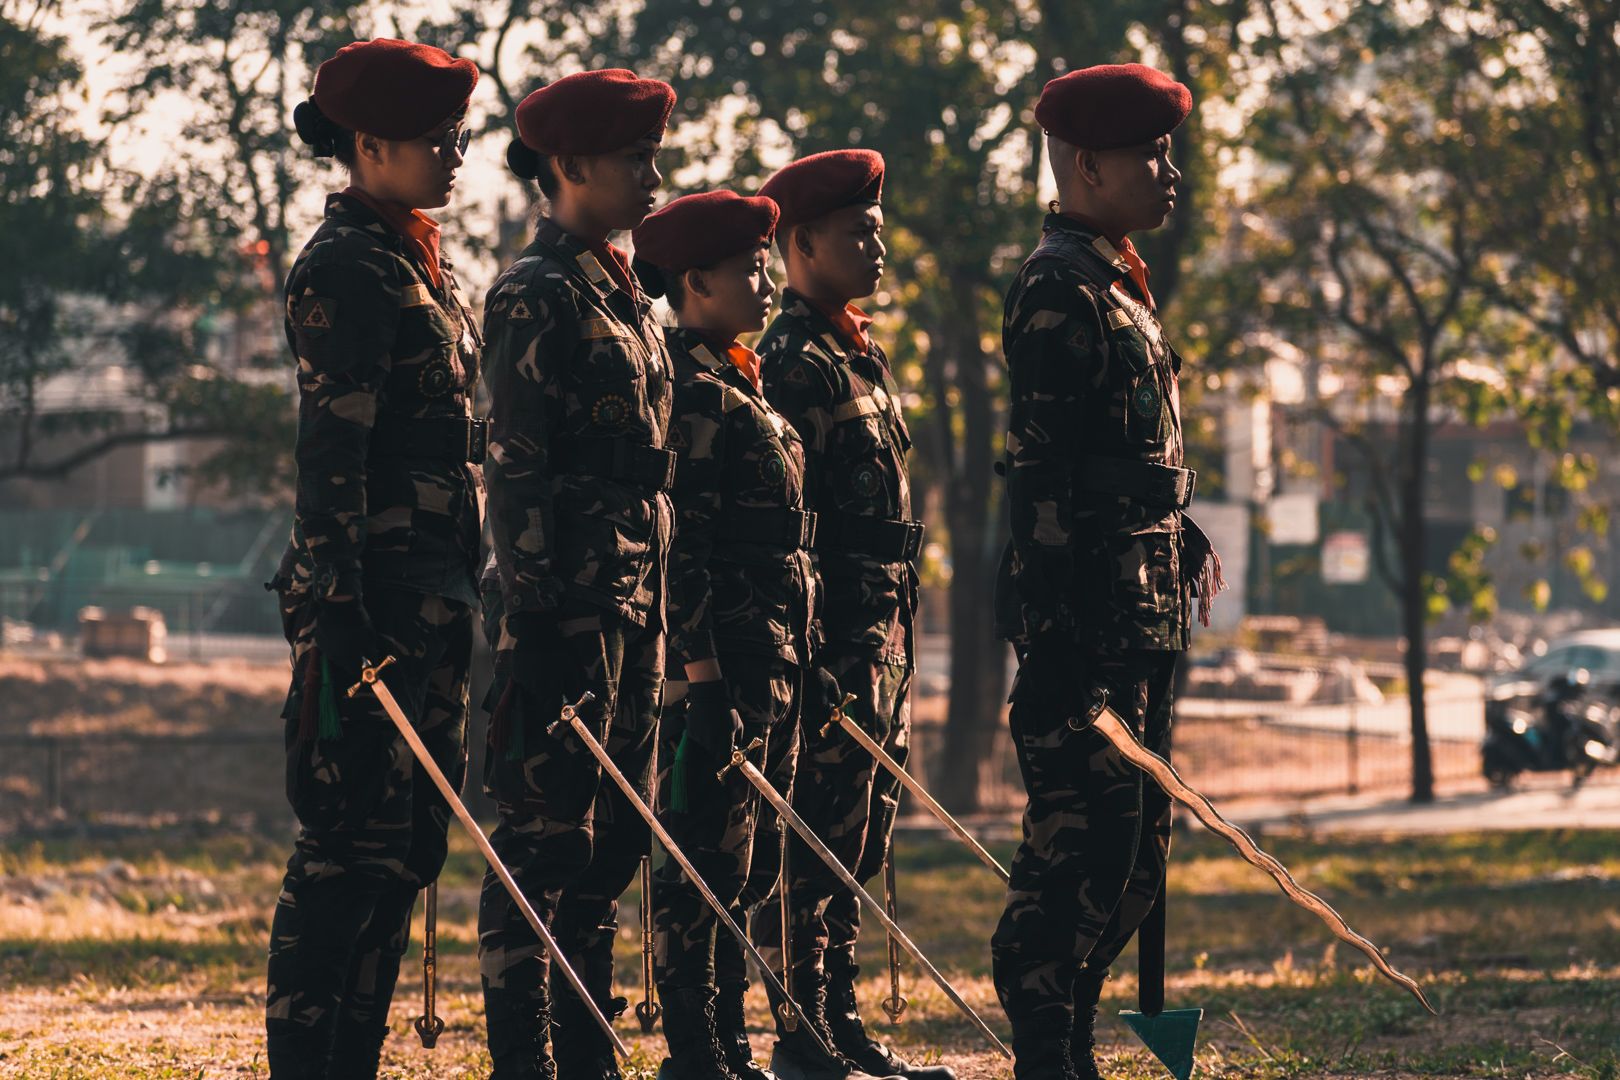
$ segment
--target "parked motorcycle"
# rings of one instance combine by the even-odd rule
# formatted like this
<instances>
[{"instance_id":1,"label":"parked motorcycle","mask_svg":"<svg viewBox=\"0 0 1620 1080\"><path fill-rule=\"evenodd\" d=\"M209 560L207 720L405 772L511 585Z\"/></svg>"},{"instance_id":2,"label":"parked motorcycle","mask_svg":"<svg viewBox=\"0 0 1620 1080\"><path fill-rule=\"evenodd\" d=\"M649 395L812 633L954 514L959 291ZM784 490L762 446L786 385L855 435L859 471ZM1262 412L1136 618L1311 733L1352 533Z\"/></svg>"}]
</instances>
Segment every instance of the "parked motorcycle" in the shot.
<instances>
[{"instance_id":1,"label":"parked motorcycle","mask_svg":"<svg viewBox=\"0 0 1620 1080\"><path fill-rule=\"evenodd\" d=\"M1486 734L1482 749L1484 775L1493 788L1506 789L1520 773L1570 770L1573 786L1578 786L1599 767L1620 762L1620 708L1595 691L1589 670L1578 669L1557 674L1531 693L1489 702L1486 709Z\"/></svg>"}]
</instances>

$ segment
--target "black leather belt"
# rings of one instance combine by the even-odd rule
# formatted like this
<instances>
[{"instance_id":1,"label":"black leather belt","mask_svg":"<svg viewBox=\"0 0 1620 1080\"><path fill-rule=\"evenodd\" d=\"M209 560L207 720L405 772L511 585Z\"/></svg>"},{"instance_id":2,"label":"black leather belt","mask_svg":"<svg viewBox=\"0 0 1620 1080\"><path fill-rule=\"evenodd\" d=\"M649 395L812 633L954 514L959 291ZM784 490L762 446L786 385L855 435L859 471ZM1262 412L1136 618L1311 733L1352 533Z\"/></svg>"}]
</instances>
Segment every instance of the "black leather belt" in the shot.
<instances>
[{"instance_id":1,"label":"black leather belt","mask_svg":"<svg viewBox=\"0 0 1620 1080\"><path fill-rule=\"evenodd\" d=\"M1128 459L1088 458L1082 461L1076 472L1076 484L1081 490L1130 498L1149 505L1171 509L1185 509L1193 499L1197 471Z\"/></svg>"},{"instance_id":2,"label":"black leather belt","mask_svg":"<svg viewBox=\"0 0 1620 1080\"><path fill-rule=\"evenodd\" d=\"M921 553L924 527L922 522L878 518L832 512L823 512L818 515L816 548L820 552L857 555L888 562L913 560Z\"/></svg>"},{"instance_id":3,"label":"black leather belt","mask_svg":"<svg viewBox=\"0 0 1620 1080\"><path fill-rule=\"evenodd\" d=\"M552 458L555 471L618 481L658 491L668 491L673 485L677 456L673 451L660 449L622 439L576 439L554 443Z\"/></svg>"},{"instance_id":4,"label":"black leather belt","mask_svg":"<svg viewBox=\"0 0 1620 1080\"><path fill-rule=\"evenodd\" d=\"M413 418L379 412L370 435L367 457L425 458L479 464L485 460L489 435L489 420L476 418L448 417Z\"/></svg>"},{"instance_id":5,"label":"black leather belt","mask_svg":"<svg viewBox=\"0 0 1620 1080\"><path fill-rule=\"evenodd\" d=\"M772 508L734 508L721 516L716 539L720 543L754 543L780 547L809 549L815 544L818 518L814 512Z\"/></svg>"}]
</instances>

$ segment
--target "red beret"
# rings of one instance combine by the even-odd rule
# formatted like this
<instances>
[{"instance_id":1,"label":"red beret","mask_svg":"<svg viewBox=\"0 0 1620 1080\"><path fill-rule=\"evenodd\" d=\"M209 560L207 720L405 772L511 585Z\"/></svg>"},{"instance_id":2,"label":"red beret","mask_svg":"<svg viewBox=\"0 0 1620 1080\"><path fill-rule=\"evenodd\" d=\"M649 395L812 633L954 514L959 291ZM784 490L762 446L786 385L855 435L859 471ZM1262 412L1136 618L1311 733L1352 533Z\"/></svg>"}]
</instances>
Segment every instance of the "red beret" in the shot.
<instances>
[{"instance_id":1,"label":"red beret","mask_svg":"<svg viewBox=\"0 0 1620 1080\"><path fill-rule=\"evenodd\" d=\"M454 57L439 48L392 39L381 38L348 44L318 67L312 97L323 115L344 128L392 140L413 139L425 134L465 107L479 76L476 63Z\"/></svg>"},{"instance_id":2,"label":"red beret","mask_svg":"<svg viewBox=\"0 0 1620 1080\"><path fill-rule=\"evenodd\" d=\"M1044 131L1081 149L1104 150L1150 142L1175 130L1189 115L1193 101L1190 89L1161 72L1141 64L1098 65L1074 71L1046 83L1035 108L1035 119Z\"/></svg>"},{"instance_id":3,"label":"red beret","mask_svg":"<svg viewBox=\"0 0 1620 1080\"><path fill-rule=\"evenodd\" d=\"M521 141L539 154L593 156L620 149L650 136L661 138L677 97L673 88L662 81L640 78L627 69L607 69L569 75L532 92L517 106L516 123Z\"/></svg>"},{"instance_id":4,"label":"red beret","mask_svg":"<svg viewBox=\"0 0 1620 1080\"><path fill-rule=\"evenodd\" d=\"M770 244L780 215L777 204L768 197L745 197L727 189L680 197L646 218L631 234L637 257L674 274L693 268L711 266L727 258Z\"/></svg>"},{"instance_id":5,"label":"red beret","mask_svg":"<svg viewBox=\"0 0 1620 1080\"><path fill-rule=\"evenodd\" d=\"M847 149L814 154L791 163L777 172L760 188L760 195L773 199L780 207L780 226L784 228L812 221L847 206L880 201L885 168L882 156L874 151L863 149Z\"/></svg>"}]
</instances>

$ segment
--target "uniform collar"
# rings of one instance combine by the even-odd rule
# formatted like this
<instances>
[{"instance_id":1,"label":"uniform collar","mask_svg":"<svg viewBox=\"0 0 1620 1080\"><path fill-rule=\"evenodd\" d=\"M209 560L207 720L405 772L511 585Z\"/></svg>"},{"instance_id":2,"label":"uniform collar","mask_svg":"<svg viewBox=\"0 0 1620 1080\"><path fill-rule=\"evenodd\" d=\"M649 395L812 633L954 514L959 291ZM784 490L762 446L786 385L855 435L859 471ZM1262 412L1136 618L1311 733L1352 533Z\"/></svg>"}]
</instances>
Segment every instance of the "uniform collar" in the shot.
<instances>
[{"instance_id":1,"label":"uniform collar","mask_svg":"<svg viewBox=\"0 0 1620 1080\"><path fill-rule=\"evenodd\" d=\"M688 354L699 366L715 374L737 373L757 392L760 388L760 373L759 358L753 350L732 339L697 328L679 328L675 333Z\"/></svg>"},{"instance_id":2,"label":"uniform collar","mask_svg":"<svg viewBox=\"0 0 1620 1080\"><path fill-rule=\"evenodd\" d=\"M870 352L874 346L868 333L864 347L853 340L824 309L790 287L785 287L783 294L783 312L796 316L809 324L810 332L826 343L829 352L841 359ZM857 308L856 312L870 324L871 318ZM846 305L846 314L853 305Z\"/></svg>"},{"instance_id":3,"label":"uniform collar","mask_svg":"<svg viewBox=\"0 0 1620 1080\"><path fill-rule=\"evenodd\" d=\"M439 256L441 233L440 224L419 210L377 199L368 193L351 185L337 195L342 198L361 204L402 237L406 248L414 254L427 272L435 288L443 287Z\"/></svg>"},{"instance_id":4,"label":"uniform collar","mask_svg":"<svg viewBox=\"0 0 1620 1080\"><path fill-rule=\"evenodd\" d=\"M605 241L598 249L564 230L548 217L541 216L537 225L535 237L536 241L555 250L589 285L598 296L605 300L620 291L640 308L642 303L642 296L626 263L613 264L623 258L621 251ZM624 277L623 282L614 274L614 269L622 270Z\"/></svg>"},{"instance_id":5,"label":"uniform collar","mask_svg":"<svg viewBox=\"0 0 1620 1080\"><path fill-rule=\"evenodd\" d=\"M1095 223L1082 215L1071 213L1049 213L1045 219L1044 228L1049 230L1054 228L1079 234L1087 240L1091 249L1107 263L1114 273L1116 283L1128 279L1135 285L1142 300L1151 311L1156 309L1149 286L1150 275L1147 266L1128 237L1122 237L1117 244L1109 240Z\"/></svg>"}]
</instances>

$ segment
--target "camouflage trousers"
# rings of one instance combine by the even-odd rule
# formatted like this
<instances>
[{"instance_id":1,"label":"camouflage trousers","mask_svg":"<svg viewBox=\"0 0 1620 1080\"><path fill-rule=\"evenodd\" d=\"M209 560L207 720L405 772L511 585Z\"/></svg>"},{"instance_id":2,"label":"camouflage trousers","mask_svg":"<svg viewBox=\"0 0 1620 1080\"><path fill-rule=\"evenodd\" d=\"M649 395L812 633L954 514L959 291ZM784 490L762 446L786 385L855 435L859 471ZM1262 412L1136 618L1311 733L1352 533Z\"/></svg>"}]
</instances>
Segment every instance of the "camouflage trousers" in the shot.
<instances>
[{"instance_id":1,"label":"camouflage trousers","mask_svg":"<svg viewBox=\"0 0 1620 1080\"><path fill-rule=\"evenodd\" d=\"M314 606L301 594L282 594L283 627L293 650L293 680L286 706L286 784L300 827L272 920L268 961L267 1024L269 1069L275 1078L373 1077L417 893L437 878L447 853L448 807L373 694L346 697L346 684L333 687L342 736L324 740L299 721L307 706L305 677L320 658L313 644ZM465 776L468 675L474 636L472 608L454 600L402 590L374 588L365 595L366 611L397 661L383 677L437 763L458 789ZM333 681L344 684L358 673L332 672Z\"/></svg>"},{"instance_id":2,"label":"camouflage trousers","mask_svg":"<svg viewBox=\"0 0 1620 1080\"><path fill-rule=\"evenodd\" d=\"M740 925L747 926L744 910L760 902L773 889L779 868L776 816L755 787L738 771L731 771L722 783L715 774L721 764L704 757L699 768L688 769L687 806L680 813L672 809L671 778L676 751L685 728L684 702L666 706L659 724L659 818L718 898L729 907ZM672 859L666 858L655 876L652 907L655 931L655 972L659 987L686 988L715 985L717 973L729 981L746 979L741 947L719 925L718 917ZM798 755L798 722L802 675L798 666L769 655L723 655L720 660L727 688L744 726L743 747L760 737L766 744L750 758L779 792L791 792Z\"/></svg>"},{"instance_id":3,"label":"camouflage trousers","mask_svg":"<svg viewBox=\"0 0 1620 1080\"><path fill-rule=\"evenodd\" d=\"M824 721L807 716L801 726L801 754L792 799L794 809L863 885L878 876L887 858L901 790L899 782L838 724L819 730ZM855 945L860 929L859 900L809 847L795 836L790 842L790 932L795 969L854 971ZM835 676L843 692L856 696L845 713L871 735L903 766L909 754L911 671L905 666L878 661L870 650L841 648L834 644L817 661ZM756 943L773 966L781 961L781 925L768 905L757 913L752 927Z\"/></svg>"},{"instance_id":4,"label":"camouflage trousers","mask_svg":"<svg viewBox=\"0 0 1620 1080\"><path fill-rule=\"evenodd\" d=\"M1068 723L1088 676L1060 656L1035 654L1024 659L1012 695L1010 727L1028 797L1021 845L1012 861L1007 905L992 938L993 980L1016 1037L1069 1036L1072 988L1079 971L1104 975L1149 912L1164 879L1170 844L1171 804L1169 796L1117 753L1102 735L1092 730L1073 731ZM1110 689L1110 703L1146 746L1165 756L1169 754L1174 674L1178 653L1133 650L1119 661L1093 671Z\"/></svg>"},{"instance_id":5,"label":"camouflage trousers","mask_svg":"<svg viewBox=\"0 0 1620 1080\"><path fill-rule=\"evenodd\" d=\"M498 805L498 822L491 841L528 900L545 921L601 1009L611 1015L624 1006L612 997L612 946L617 930L618 899L634 878L642 856L650 851L650 829L571 728L546 731L564 703L588 688L598 703L588 715L596 736L644 799L647 795L664 671L663 635L584 608L562 612L559 622L568 650L523 688L510 680L511 651L498 653L492 699L499 718L492 721L484 787ZM561 973L552 973L549 956L492 871L483 881L478 920L480 969L486 1004L489 1045L500 1077L506 1061L532 1060L532 1048L546 1041L534 1018L550 1015L550 1041L562 1073L565 1060L593 1060L613 1052ZM497 730L508 732L505 745L498 745Z\"/></svg>"}]
</instances>

